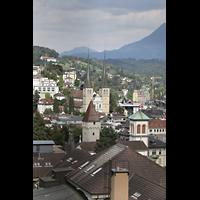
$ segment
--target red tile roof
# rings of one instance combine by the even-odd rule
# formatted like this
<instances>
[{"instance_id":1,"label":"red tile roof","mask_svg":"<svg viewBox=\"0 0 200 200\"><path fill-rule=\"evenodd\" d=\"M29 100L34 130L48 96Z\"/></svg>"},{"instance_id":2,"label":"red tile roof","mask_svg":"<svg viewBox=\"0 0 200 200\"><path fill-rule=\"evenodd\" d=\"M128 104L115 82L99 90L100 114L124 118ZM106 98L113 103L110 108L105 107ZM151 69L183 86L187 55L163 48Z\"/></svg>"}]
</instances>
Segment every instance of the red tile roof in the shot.
<instances>
[{"instance_id":1,"label":"red tile roof","mask_svg":"<svg viewBox=\"0 0 200 200\"><path fill-rule=\"evenodd\" d=\"M99 115L96 111L94 105L93 106L93 101L90 101L89 105L88 106L87 110L82 120L84 122L100 122Z\"/></svg>"},{"instance_id":2,"label":"red tile roof","mask_svg":"<svg viewBox=\"0 0 200 200\"><path fill-rule=\"evenodd\" d=\"M166 128L166 120L149 120L149 128Z\"/></svg>"},{"instance_id":3,"label":"red tile roof","mask_svg":"<svg viewBox=\"0 0 200 200\"><path fill-rule=\"evenodd\" d=\"M44 103L39 103L37 104L42 104L49 105L53 104L54 100L55 99L42 99L40 100Z\"/></svg>"},{"instance_id":4,"label":"red tile roof","mask_svg":"<svg viewBox=\"0 0 200 200\"><path fill-rule=\"evenodd\" d=\"M75 98L82 98L83 100L83 90L73 90L70 96L73 96Z\"/></svg>"}]
</instances>

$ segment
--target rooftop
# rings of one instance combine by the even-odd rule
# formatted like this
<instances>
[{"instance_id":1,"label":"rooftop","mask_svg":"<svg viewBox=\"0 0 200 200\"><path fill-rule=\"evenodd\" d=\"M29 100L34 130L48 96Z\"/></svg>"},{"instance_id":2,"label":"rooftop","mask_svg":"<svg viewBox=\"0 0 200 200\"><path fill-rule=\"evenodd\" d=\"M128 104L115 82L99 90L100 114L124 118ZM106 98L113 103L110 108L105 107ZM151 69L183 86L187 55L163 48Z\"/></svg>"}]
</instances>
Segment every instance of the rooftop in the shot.
<instances>
[{"instance_id":1,"label":"rooftop","mask_svg":"<svg viewBox=\"0 0 200 200\"><path fill-rule=\"evenodd\" d=\"M84 122L100 122L99 115L96 111L94 106L93 101L90 101L90 102L87 109L85 114L82 120Z\"/></svg>"},{"instance_id":2,"label":"rooftop","mask_svg":"<svg viewBox=\"0 0 200 200\"><path fill-rule=\"evenodd\" d=\"M130 116L129 119L134 120L146 120L144 121L149 120L151 119L147 116L139 109L140 110Z\"/></svg>"}]
</instances>

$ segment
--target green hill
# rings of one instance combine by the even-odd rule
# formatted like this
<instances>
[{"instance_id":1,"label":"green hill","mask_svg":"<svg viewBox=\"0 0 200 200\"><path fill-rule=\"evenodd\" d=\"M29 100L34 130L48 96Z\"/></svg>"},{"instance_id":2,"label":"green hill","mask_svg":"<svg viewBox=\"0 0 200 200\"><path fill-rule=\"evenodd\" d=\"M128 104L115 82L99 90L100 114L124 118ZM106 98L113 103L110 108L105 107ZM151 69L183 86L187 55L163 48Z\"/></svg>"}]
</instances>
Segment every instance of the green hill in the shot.
<instances>
[{"instance_id":1,"label":"green hill","mask_svg":"<svg viewBox=\"0 0 200 200\"><path fill-rule=\"evenodd\" d=\"M37 46L33 46L33 62L35 65L37 61L38 62L40 61L40 57L43 56L53 57L57 58L59 54L59 53L54 50L55 49L50 49L46 47Z\"/></svg>"}]
</instances>

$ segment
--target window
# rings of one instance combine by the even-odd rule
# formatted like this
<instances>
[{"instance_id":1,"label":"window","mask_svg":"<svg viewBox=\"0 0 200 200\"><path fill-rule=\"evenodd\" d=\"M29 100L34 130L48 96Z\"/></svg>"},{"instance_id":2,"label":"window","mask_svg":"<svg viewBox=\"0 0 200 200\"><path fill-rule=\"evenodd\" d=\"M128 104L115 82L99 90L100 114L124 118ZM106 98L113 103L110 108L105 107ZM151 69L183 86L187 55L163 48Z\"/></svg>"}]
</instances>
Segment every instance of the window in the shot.
<instances>
[{"instance_id":1,"label":"window","mask_svg":"<svg viewBox=\"0 0 200 200\"><path fill-rule=\"evenodd\" d=\"M92 123L95 125L95 122Z\"/></svg>"},{"instance_id":2,"label":"window","mask_svg":"<svg viewBox=\"0 0 200 200\"><path fill-rule=\"evenodd\" d=\"M142 125L142 133L145 134L145 125Z\"/></svg>"},{"instance_id":3,"label":"window","mask_svg":"<svg viewBox=\"0 0 200 200\"><path fill-rule=\"evenodd\" d=\"M159 150L159 155L161 155L161 150Z\"/></svg>"},{"instance_id":4,"label":"window","mask_svg":"<svg viewBox=\"0 0 200 200\"><path fill-rule=\"evenodd\" d=\"M54 87L52 87L52 91L54 91Z\"/></svg>"},{"instance_id":5,"label":"window","mask_svg":"<svg viewBox=\"0 0 200 200\"><path fill-rule=\"evenodd\" d=\"M138 125L137 128L137 134L141 133L140 132L140 125Z\"/></svg>"},{"instance_id":6,"label":"window","mask_svg":"<svg viewBox=\"0 0 200 200\"><path fill-rule=\"evenodd\" d=\"M89 171L94 167L97 165L94 164L87 169L86 170L85 172L87 173Z\"/></svg>"},{"instance_id":7,"label":"window","mask_svg":"<svg viewBox=\"0 0 200 200\"><path fill-rule=\"evenodd\" d=\"M94 131L93 134L94 135L95 135Z\"/></svg>"},{"instance_id":8,"label":"window","mask_svg":"<svg viewBox=\"0 0 200 200\"><path fill-rule=\"evenodd\" d=\"M99 108L101 108L101 104L99 104Z\"/></svg>"},{"instance_id":9,"label":"window","mask_svg":"<svg viewBox=\"0 0 200 200\"><path fill-rule=\"evenodd\" d=\"M152 155L156 155L156 150L152 150Z\"/></svg>"},{"instance_id":10,"label":"window","mask_svg":"<svg viewBox=\"0 0 200 200\"><path fill-rule=\"evenodd\" d=\"M46 89L47 88L43 87L43 91L46 91Z\"/></svg>"},{"instance_id":11,"label":"window","mask_svg":"<svg viewBox=\"0 0 200 200\"><path fill-rule=\"evenodd\" d=\"M49 88L48 86L47 91L50 91L50 87Z\"/></svg>"},{"instance_id":12,"label":"window","mask_svg":"<svg viewBox=\"0 0 200 200\"><path fill-rule=\"evenodd\" d=\"M91 176L93 176L97 173L102 169L102 167L100 168L91 174Z\"/></svg>"},{"instance_id":13,"label":"window","mask_svg":"<svg viewBox=\"0 0 200 200\"><path fill-rule=\"evenodd\" d=\"M87 162L80 166L79 169L81 169L89 163L91 161L87 161Z\"/></svg>"}]
</instances>

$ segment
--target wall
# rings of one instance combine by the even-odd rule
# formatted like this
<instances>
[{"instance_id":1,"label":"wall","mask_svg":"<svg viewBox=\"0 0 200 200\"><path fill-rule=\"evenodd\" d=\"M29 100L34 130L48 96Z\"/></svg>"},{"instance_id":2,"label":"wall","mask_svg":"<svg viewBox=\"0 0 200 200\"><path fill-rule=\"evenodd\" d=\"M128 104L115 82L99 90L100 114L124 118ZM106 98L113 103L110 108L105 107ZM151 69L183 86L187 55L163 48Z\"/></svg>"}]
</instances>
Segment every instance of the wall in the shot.
<instances>
[{"instance_id":1,"label":"wall","mask_svg":"<svg viewBox=\"0 0 200 200\"><path fill-rule=\"evenodd\" d=\"M100 138L100 134L101 122L95 122L95 124L92 122L82 122L82 140L83 142L86 141L84 142L89 141L87 142L91 141L95 141ZM94 132L94 136L93 134Z\"/></svg>"},{"instance_id":2,"label":"wall","mask_svg":"<svg viewBox=\"0 0 200 200\"><path fill-rule=\"evenodd\" d=\"M53 145L52 144L50 145L33 145L33 152L49 152L53 152ZM39 151L37 151L37 147L35 146L40 146L40 147Z\"/></svg>"}]
</instances>

